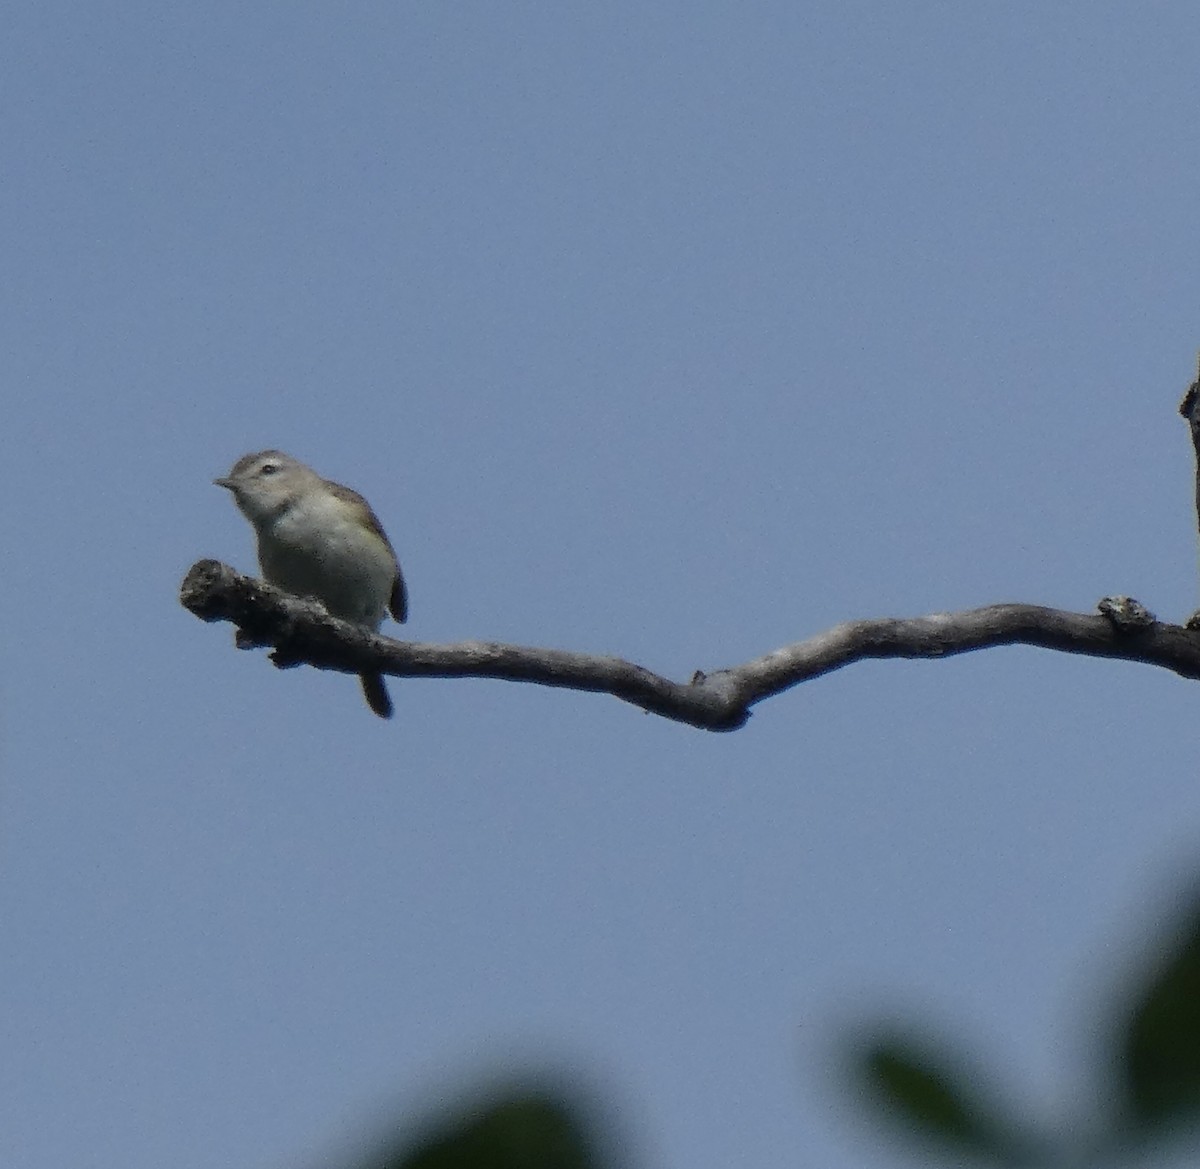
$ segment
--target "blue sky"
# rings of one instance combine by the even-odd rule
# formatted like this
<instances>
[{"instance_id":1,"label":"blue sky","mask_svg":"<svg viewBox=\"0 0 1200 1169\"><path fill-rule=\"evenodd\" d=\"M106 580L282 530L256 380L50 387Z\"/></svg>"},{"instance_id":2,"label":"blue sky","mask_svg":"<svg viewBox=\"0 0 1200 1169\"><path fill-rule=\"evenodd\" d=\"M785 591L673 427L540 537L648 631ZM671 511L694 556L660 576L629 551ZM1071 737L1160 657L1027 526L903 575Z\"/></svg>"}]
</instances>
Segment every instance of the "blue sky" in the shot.
<instances>
[{"instance_id":1,"label":"blue sky","mask_svg":"<svg viewBox=\"0 0 1200 1169\"><path fill-rule=\"evenodd\" d=\"M270 1167L314 1162L383 1112L420 1113L498 1065L572 1067L610 1103L644 1162L674 1169L786 1163L876 1168L922 1164L861 1122L838 1083L837 1037L859 1018L912 1014L967 1035L1019 1105L1049 1112L1073 1100L1087 1009L1200 839L1192 722L1200 690L1162 671L1013 647L938 663L861 664L761 705L745 731L718 737L653 719L611 699L494 682L394 682L395 721L372 719L351 680L304 669L281 673L178 607L178 580L203 555L254 568L251 531L212 480L247 450L279 446L368 495L404 561L416 640L483 638L619 654L677 677L738 662L852 617L917 614L1015 599L1088 611L1102 594L1130 593L1174 621L1200 604L1190 444L1175 410L1195 365L1200 14L1193 5L687 4L33 5L17 0L0 47L0 343L4 356L4 639L0 885L0 1154L7 1166Z\"/></svg>"}]
</instances>

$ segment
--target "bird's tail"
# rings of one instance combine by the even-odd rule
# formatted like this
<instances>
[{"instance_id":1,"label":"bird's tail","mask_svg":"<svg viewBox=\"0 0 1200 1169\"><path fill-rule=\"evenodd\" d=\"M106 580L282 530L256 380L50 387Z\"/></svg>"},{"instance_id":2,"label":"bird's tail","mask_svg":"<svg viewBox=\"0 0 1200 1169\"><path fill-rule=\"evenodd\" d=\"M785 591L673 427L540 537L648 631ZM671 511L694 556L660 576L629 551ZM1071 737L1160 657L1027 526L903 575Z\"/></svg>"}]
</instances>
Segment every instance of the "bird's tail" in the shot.
<instances>
[{"instance_id":1,"label":"bird's tail","mask_svg":"<svg viewBox=\"0 0 1200 1169\"><path fill-rule=\"evenodd\" d=\"M383 676L379 674L362 674L360 678L363 692L368 705L375 714L382 718L391 718L394 710Z\"/></svg>"}]
</instances>

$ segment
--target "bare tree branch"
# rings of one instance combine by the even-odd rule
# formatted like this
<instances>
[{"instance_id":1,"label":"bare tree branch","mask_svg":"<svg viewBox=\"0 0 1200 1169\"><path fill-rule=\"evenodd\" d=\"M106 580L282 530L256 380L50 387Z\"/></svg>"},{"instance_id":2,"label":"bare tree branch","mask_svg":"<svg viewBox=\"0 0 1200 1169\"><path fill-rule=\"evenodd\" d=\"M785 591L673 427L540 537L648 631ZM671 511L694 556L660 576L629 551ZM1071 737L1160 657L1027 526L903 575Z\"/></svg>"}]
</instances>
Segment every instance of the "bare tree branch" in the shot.
<instances>
[{"instance_id":1,"label":"bare tree branch","mask_svg":"<svg viewBox=\"0 0 1200 1169\"><path fill-rule=\"evenodd\" d=\"M216 561L203 559L191 568L181 586L181 604L203 620L234 622L240 648L273 646L272 660L281 667L305 664L355 674L372 670L397 677L485 677L611 694L646 711L703 729L728 732L746 724L752 705L797 684L866 658L940 658L994 646L1020 644L1098 657L1116 658L1164 667L1188 678L1200 678L1200 631L1159 622L1137 602L1125 597L1102 599L1096 616L1025 604L998 604L972 610L904 619L887 618L850 621L735 667L696 673L688 683L675 682L616 657L484 642L442 645L395 641L331 617L319 604L295 598Z\"/></svg>"}]
</instances>

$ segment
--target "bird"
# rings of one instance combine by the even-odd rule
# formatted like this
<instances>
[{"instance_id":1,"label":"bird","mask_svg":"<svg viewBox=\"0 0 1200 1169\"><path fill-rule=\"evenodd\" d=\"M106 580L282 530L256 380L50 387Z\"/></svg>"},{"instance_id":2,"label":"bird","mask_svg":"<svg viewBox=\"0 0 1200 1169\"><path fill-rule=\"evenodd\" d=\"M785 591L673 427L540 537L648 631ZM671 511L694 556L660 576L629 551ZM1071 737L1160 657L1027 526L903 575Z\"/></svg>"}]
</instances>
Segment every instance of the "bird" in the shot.
<instances>
[{"instance_id":1,"label":"bird","mask_svg":"<svg viewBox=\"0 0 1200 1169\"><path fill-rule=\"evenodd\" d=\"M320 601L331 614L376 632L388 613L401 624L408 616L408 591L395 551L373 510L363 496L341 484L324 478L304 463L282 451L271 449L245 455L237 460L228 475L214 479L214 483L232 492L236 505L256 531L259 564L266 581L291 594ZM393 706L382 674L366 673L359 676L368 707L381 718L392 718Z\"/></svg>"}]
</instances>

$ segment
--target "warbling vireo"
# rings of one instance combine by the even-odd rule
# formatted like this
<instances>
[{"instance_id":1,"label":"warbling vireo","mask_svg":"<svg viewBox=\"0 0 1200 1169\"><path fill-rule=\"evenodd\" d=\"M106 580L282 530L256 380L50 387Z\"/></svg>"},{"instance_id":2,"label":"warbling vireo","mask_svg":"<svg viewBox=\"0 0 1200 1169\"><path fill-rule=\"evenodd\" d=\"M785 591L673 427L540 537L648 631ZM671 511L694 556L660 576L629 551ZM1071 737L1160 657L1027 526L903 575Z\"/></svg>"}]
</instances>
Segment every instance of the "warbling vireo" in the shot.
<instances>
[{"instance_id":1,"label":"warbling vireo","mask_svg":"<svg viewBox=\"0 0 1200 1169\"><path fill-rule=\"evenodd\" d=\"M260 564L265 580L287 592L320 601L332 615L377 630L388 611L401 624L407 617L407 592L397 557L380 523L365 499L349 488L321 477L314 470L281 451L267 450L240 457L228 475L213 482L232 491L237 505L256 530ZM382 674L362 674L361 683L368 705L379 717L390 718L394 710Z\"/></svg>"}]
</instances>

